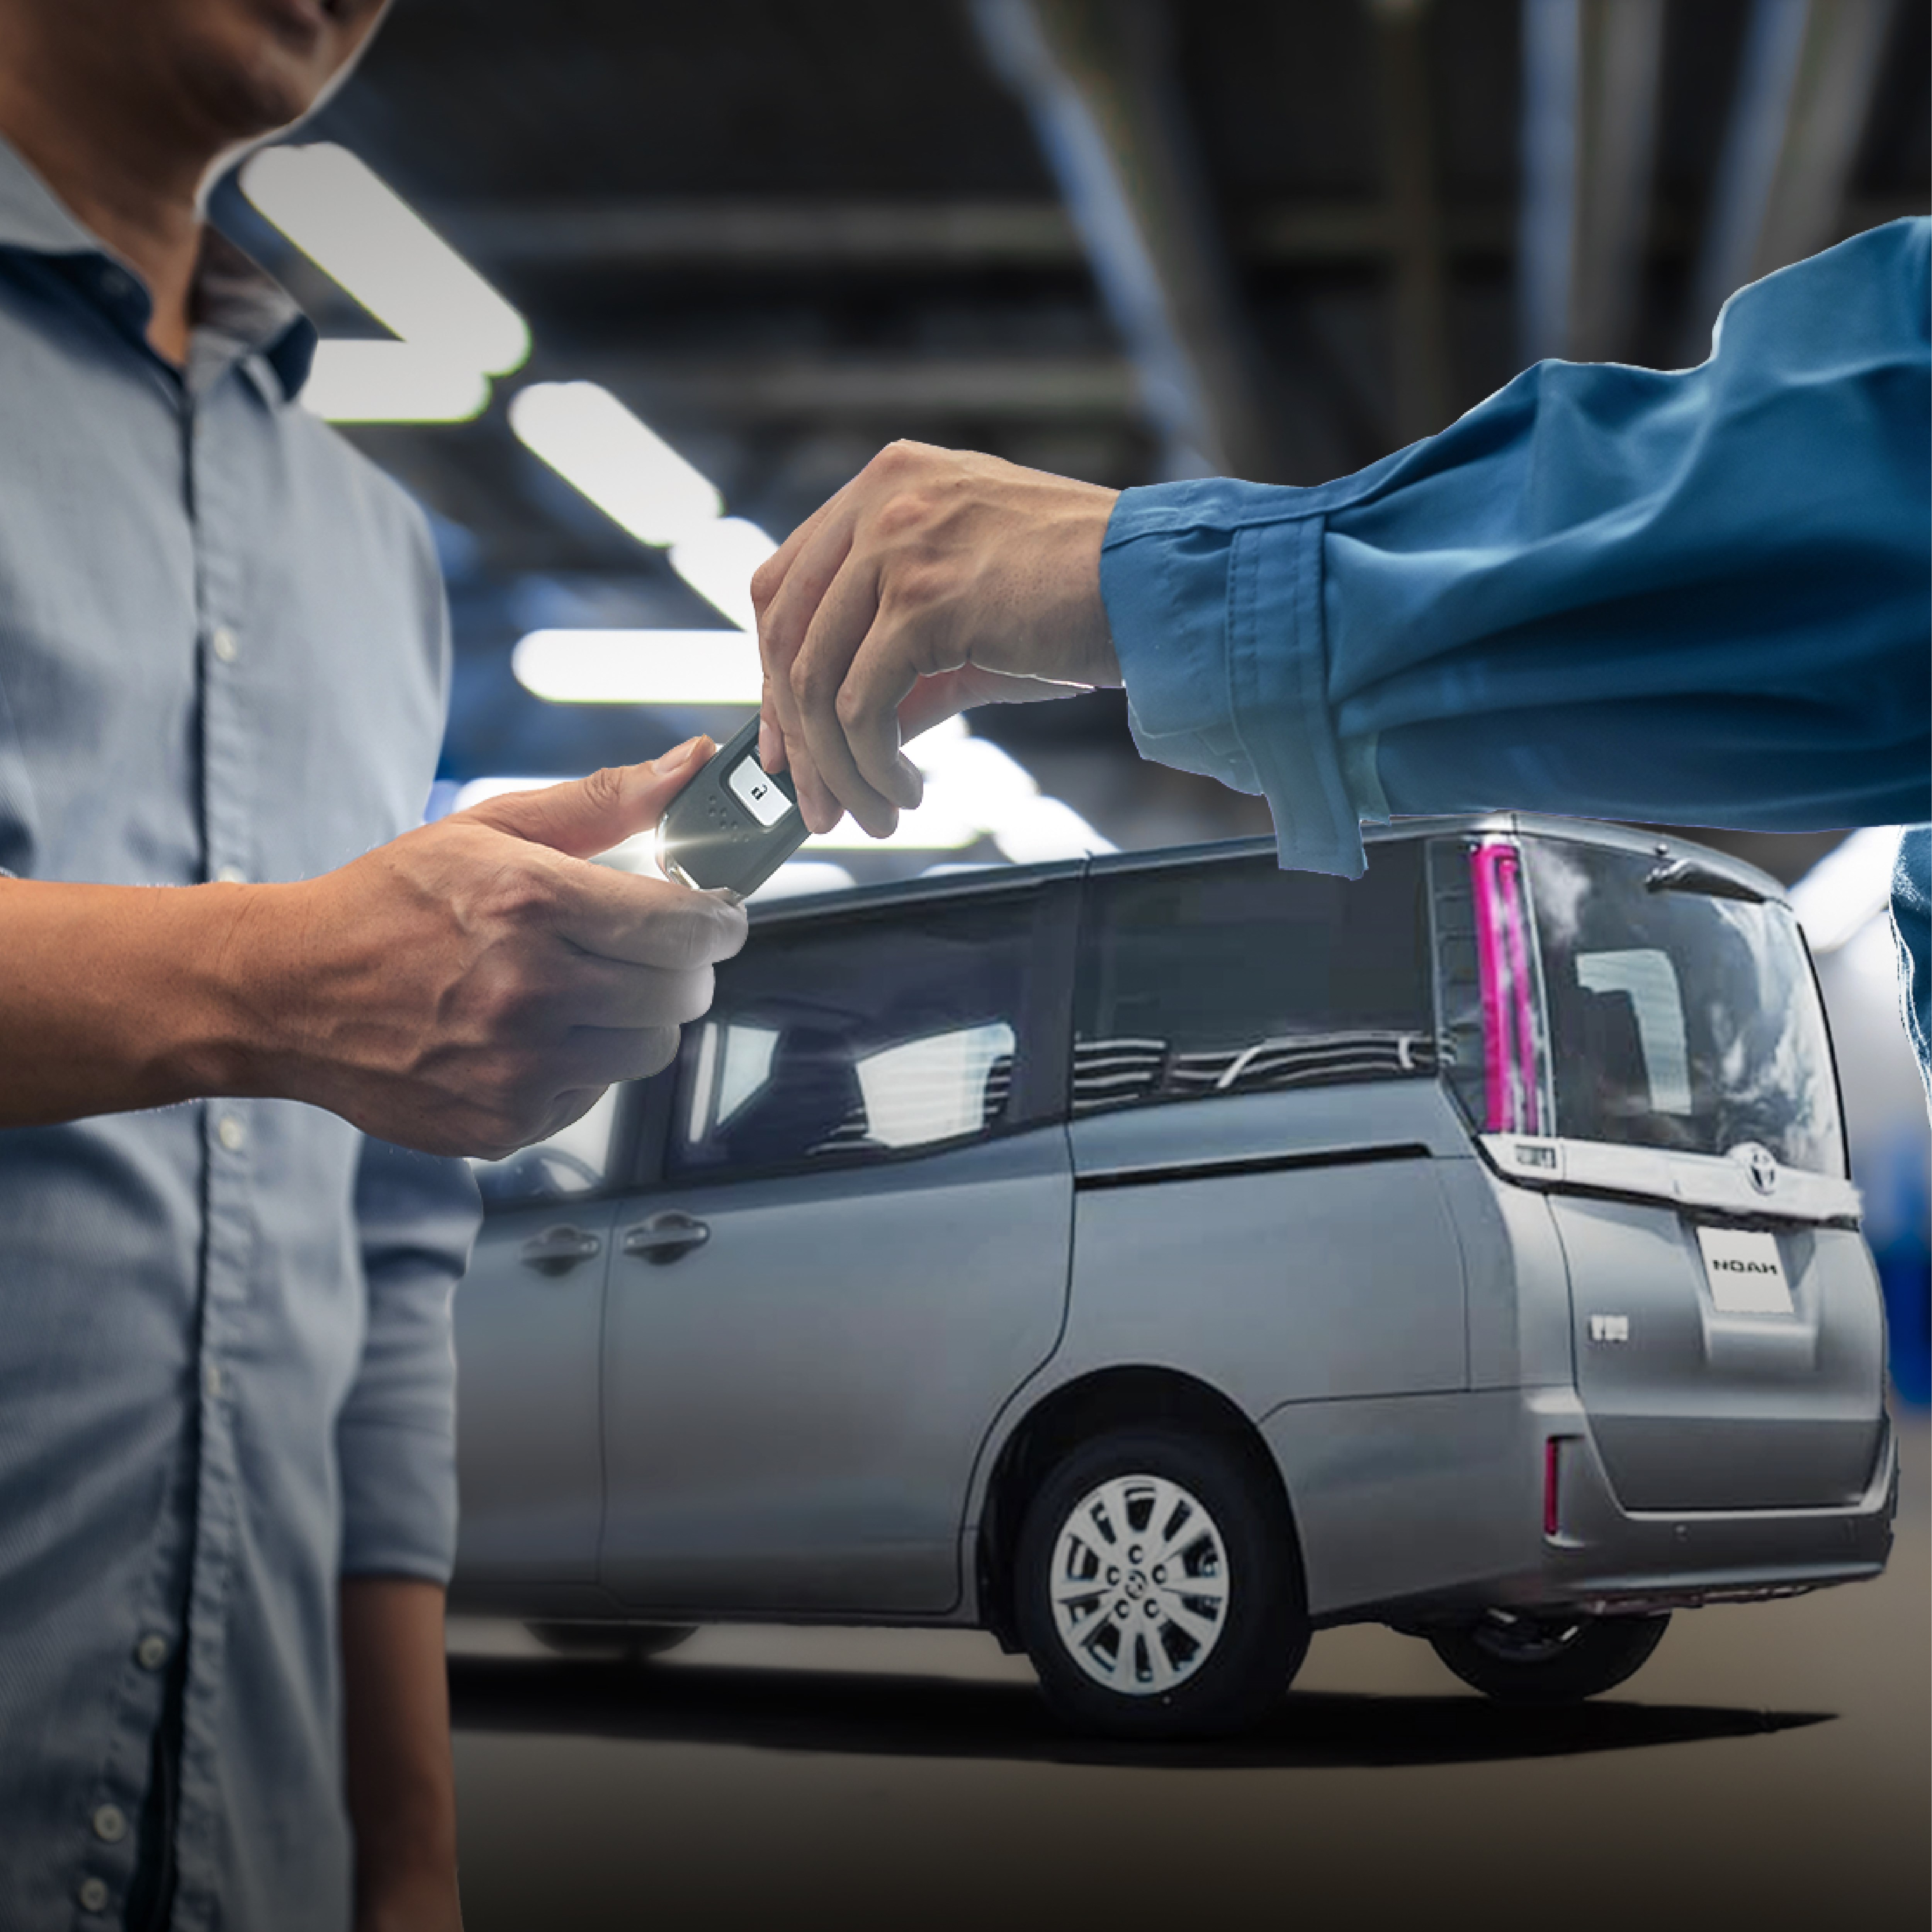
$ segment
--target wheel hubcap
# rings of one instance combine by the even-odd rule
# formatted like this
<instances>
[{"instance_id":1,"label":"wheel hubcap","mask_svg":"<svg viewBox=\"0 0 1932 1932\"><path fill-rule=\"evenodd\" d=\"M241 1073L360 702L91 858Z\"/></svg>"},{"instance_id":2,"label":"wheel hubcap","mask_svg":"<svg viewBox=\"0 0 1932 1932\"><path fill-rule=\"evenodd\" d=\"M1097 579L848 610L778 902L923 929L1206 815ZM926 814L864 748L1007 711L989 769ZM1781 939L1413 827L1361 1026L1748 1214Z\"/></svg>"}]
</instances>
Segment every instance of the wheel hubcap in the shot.
<instances>
[{"instance_id":1,"label":"wheel hubcap","mask_svg":"<svg viewBox=\"0 0 1932 1932\"><path fill-rule=\"evenodd\" d=\"M1054 1625L1066 1651L1088 1678L1118 1693L1138 1697L1169 1693L1196 1674L1210 1657L1226 1622L1230 1582L1225 1543L1217 1525L1200 1501L1177 1483L1156 1476L1136 1475L1114 1478L1092 1490L1070 1513L1055 1543L1050 1587Z\"/></svg>"}]
</instances>

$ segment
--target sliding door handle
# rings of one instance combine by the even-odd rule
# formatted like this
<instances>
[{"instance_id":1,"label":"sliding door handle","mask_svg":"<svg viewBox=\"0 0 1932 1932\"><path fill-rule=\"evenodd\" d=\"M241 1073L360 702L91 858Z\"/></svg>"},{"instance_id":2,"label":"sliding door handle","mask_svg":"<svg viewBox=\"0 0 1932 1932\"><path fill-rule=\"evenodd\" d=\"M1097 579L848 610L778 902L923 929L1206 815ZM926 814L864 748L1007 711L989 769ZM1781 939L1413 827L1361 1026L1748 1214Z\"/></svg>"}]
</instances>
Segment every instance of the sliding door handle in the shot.
<instances>
[{"instance_id":1,"label":"sliding door handle","mask_svg":"<svg viewBox=\"0 0 1932 1932\"><path fill-rule=\"evenodd\" d=\"M672 1210L659 1212L627 1230L622 1238L622 1250L626 1255L640 1257L657 1266L675 1261L708 1241L711 1231L707 1223L680 1212Z\"/></svg>"},{"instance_id":2,"label":"sliding door handle","mask_svg":"<svg viewBox=\"0 0 1932 1932\"><path fill-rule=\"evenodd\" d=\"M548 1275L565 1274L580 1263L596 1257L602 1250L601 1237L566 1224L550 1227L526 1242L519 1250L519 1259L524 1264Z\"/></svg>"}]
</instances>

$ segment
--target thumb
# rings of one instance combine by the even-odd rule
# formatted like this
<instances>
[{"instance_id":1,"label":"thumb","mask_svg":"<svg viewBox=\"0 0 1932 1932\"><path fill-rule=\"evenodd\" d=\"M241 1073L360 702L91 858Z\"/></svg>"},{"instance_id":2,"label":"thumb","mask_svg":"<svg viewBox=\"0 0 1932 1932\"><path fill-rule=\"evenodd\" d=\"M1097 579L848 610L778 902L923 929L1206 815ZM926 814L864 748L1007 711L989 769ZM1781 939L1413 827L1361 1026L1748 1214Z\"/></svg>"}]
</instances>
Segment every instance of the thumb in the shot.
<instances>
[{"instance_id":1,"label":"thumb","mask_svg":"<svg viewBox=\"0 0 1932 1932\"><path fill-rule=\"evenodd\" d=\"M504 833L584 859L596 855L655 825L670 802L716 751L715 743L701 734L648 763L598 770L583 779L530 792L504 794L473 807L461 816Z\"/></svg>"}]
</instances>

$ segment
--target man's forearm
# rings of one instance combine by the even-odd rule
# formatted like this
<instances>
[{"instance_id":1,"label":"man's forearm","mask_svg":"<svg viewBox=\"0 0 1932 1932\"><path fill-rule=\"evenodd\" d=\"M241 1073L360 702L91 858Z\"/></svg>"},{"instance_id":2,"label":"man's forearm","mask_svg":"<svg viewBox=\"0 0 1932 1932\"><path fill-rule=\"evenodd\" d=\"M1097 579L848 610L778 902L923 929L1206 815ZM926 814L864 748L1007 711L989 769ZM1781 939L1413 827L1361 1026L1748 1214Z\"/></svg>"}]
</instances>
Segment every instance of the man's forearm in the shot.
<instances>
[{"instance_id":1,"label":"man's forearm","mask_svg":"<svg viewBox=\"0 0 1932 1932\"><path fill-rule=\"evenodd\" d=\"M0 1041L9 1076L0 1086L0 1126L32 1125L244 1089L242 1075L260 1023L248 1013L233 959L268 896L289 888L216 884L186 888L140 888L0 879L0 930L5 957L0 973Z\"/></svg>"},{"instance_id":2,"label":"man's forearm","mask_svg":"<svg viewBox=\"0 0 1932 1932\"><path fill-rule=\"evenodd\" d=\"M460 1925L456 1884L454 1798L443 1633L444 1591L438 1585L410 1579L345 1578L340 1593L346 1798L356 1840L356 1932L452 1932Z\"/></svg>"},{"instance_id":3,"label":"man's forearm","mask_svg":"<svg viewBox=\"0 0 1932 1932\"><path fill-rule=\"evenodd\" d=\"M746 930L742 909L669 881L628 875L586 861L650 826L708 754L702 737L656 762L486 803L409 832L318 878L288 883L139 888L0 878L0 1128L34 1125L217 1095L295 1099L332 1110L370 1134L422 1151L500 1156L562 1127L608 1084L659 1071L676 1051L679 1027L709 1006L711 963L735 953Z\"/></svg>"}]
</instances>

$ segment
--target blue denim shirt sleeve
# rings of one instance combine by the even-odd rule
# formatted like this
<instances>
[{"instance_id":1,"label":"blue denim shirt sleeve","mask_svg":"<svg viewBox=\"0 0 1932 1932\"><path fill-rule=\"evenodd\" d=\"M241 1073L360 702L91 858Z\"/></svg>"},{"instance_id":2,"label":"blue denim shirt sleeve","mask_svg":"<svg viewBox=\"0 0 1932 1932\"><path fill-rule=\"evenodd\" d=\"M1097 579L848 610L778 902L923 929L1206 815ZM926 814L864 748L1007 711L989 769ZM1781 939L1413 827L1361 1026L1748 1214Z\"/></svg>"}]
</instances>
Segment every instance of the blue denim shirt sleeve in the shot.
<instances>
[{"instance_id":1,"label":"blue denim shirt sleeve","mask_svg":"<svg viewBox=\"0 0 1932 1932\"><path fill-rule=\"evenodd\" d=\"M1892 918L1900 966L1902 1017L1918 1056L1928 1092L1928 1105L1932 1105L1932 825L1910 828L1903 837L1894 867L1892 894Z\"/></svg>"},{"instance_id":2,"label":"blue denim shirt sleeve","mask_svg":"<svg viewBox=\"0 0 1932 1932\"><path fill-rule=\"evenodd\" d=\"M457 1522L454 1434L455 1369L451 1318L452 1293L466 1266L481 1215L477 1185L466 1164L365 1140L357 1173L355 1206L367 1292L367 1324L359 1368L336 1425L343 1499L342 1574L398 1576L446 1582L454 1558Z\"/></svg>"},{"instance_id":3,"label":"blue denim shirt sleeve","mask_svg":"<svg viewBox=\"0 0 1932 1932\"><path fill-rule=\"evenodd\" d=\"M1101 579L1140 749L1148 756L1268 796L1285 864L1354 875L1363 868L1361 818L1501 807L1778 830L1917 821L1928 816L1928 527L1932 525L1927 221L1917 218L1870 232L1740 292L1724 311L1709 361L1670 374L1613 365L1538 365L1441 434L1341 481L1306 491L1216 480L1124 492L1107 533Z\"/></svg>"}]
</instances>

